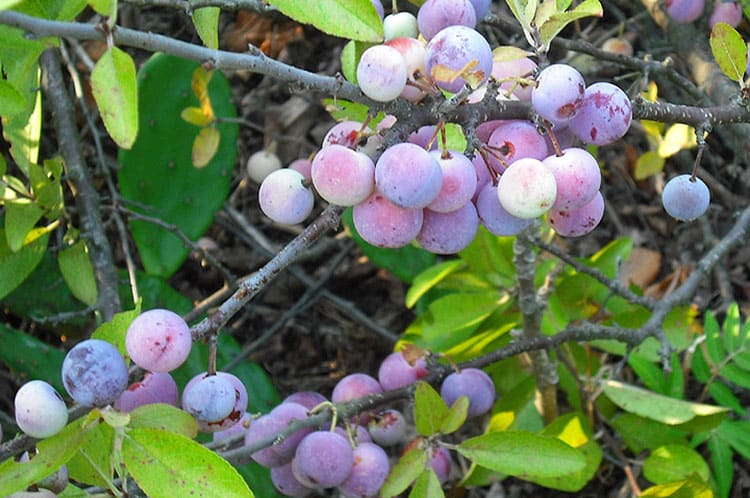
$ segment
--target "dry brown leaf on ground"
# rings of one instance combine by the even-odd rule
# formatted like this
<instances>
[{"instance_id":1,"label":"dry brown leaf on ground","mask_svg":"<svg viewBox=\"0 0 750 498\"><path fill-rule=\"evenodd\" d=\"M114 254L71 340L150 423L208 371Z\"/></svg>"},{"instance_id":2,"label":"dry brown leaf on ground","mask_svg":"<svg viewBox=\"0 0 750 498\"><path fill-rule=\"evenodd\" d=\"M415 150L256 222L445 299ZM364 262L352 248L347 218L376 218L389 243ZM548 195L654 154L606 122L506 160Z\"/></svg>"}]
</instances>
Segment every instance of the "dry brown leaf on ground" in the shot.
<instances>
[{"instance_id":1,"label":"dry brown leaf on ground","mask_svg":"<svg viewBox=\"0 0 750 498\"><path fill-rule=\"evenodd\" d=\"M239 11L234 22L228 25L223 35L223 43L229 51L244 52L248 50L248 44L252 44L271 57L277 57L287 44L291 41L302 38L303 30L301 25L287 20L278 20L255 13Z\"/></svg>"}]
</instances>

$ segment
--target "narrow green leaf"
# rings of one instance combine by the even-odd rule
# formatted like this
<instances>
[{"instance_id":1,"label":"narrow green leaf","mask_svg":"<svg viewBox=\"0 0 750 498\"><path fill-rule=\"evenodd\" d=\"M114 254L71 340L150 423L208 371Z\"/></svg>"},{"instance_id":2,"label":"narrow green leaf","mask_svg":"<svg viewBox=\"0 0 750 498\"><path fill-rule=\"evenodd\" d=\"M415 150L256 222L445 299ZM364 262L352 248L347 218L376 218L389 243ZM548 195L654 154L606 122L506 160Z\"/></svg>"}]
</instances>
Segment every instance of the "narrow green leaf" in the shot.
<instances>
[{"instance_id":1,"label":"narrow green leaf","mask_svg":"<svg viewBox=\"0 0 750 498\"><path fill-rule=\"evenodd\" d=\"M22 113L26 107L26 101L21 93L10 83L6 80L0 78L0 107L4 116L11 116Z\"/></svg>"},{"instance_id":2,"label":"narrow green leaf","mask_svg":"<svg viewBox=\"0 0 750 498\"><path fill-rule=\"evenodd\" d=\"M733 449L745 459L750 460L750 421L737 421L725 420L716 428L716 433L725 441L732 446Z\"/></svg>"},{"instance_id":3,"label":"narrow green leaf","mask_svg":"<svg viewBox=\"0 0 750 498\"><path fill-rule=\"evenodd\" d=\"M423 472L427 463L427 454L425 450L421 449L414 449L409 451L401 457L396 465L392 468L390 473L380 491L382 498L390 498L398 495L407 489Z\"/></svg>"},{"instance_id":4,"label":"narrow green leaf","mask_svg":"<svg viewBox=\"0 0 750 498\"><path fill-rule=\"evenodd\" d=\"M5 221L6 239L9 249L13 252L17 252L24 244L26 237L43 215L43 210L39 207L37 203L23 198L19 198L13 201L5 203Z\"/></svg>"},{"instance_id":5,"label":"narrow green leaf","mask_svg":"<svg viewBox=\"0 0 750 498\"><path fill-rule=\"evenodd\" d=\"M220 7L207 7L196 9L192 14L193 22L200 37L206 47L212 49L218 49L218 24L220 12Z\"/></svg>"},{"instance_id":6,"label":"narrow green leaf","mask_svg":"<svg viewBox=\"0 0 750 498\"><path fill-rule=\"evenodd\" d=\"M463 456L484 467L509 475L532 481L539 479L560 477L582 471L586 465L586 459L581 452L555 437L543 436L525 431L505 431L501 432L493 432L466 440L459 445L458 450Z\"/></svg>"},{"instance_id":7,"label":"narrow green leaf","mask_svg":"<svg viewBox=\"0 0 750 498\"><path fill-rule=\"evenodd\" d=\"M444 492L435 472L432 468L426 468L417 479L409 495L409 498L442 498L445 496Z\"/></svg>"},{"instance_id":8,"label":"narrow green leaf","mask_svg":"<svg viewBox=\"0 0 750 498\"><path fill-rule=\"evenodd\" d=\"M465 263L460 259L453 259L431 266L416 276L406 294L406 306L411 309L422 296L448 276L458 270L465 267Z\"/></svg>"},{"instance_id":9,"label":"narrow green leaf","mask_svg":"<svg viewBox=\"0 0 750 498\"><path fill-rule=\"evenodd\" d=\"M729 363L721 368L720 373L722 377L736 385L750 390L750 372L744 370L732 363Z\"/></svg>"},{"instance_id":10,"label":"narrow green leaf","mask_svg":"<svg viewBox=\"0 0 750 498\"><path fill-rule=\"evenodd\" d=\"M747 410L727 385L720 381L716 380L708 386L708 392L713 400L715 400L719 405L730 408L735 411L738 415L743 416L747 414Z\"/></svg>"},{"instance_id":11,"label":"narrow green leaf","mask_svg":"<svg viewBox=\"0 0 750 498\"><path fill-rule=\"evenodd\" d=\"M98 292L94 271L85 242L83 240L79 240L71 246L62 250L58 255L58 262L61 272L66 283L74 296L84 303L90 306L94 306L97 302Z\"/></svg>"},{"instance_id":12,"label":"narrow green leaf","mask_svg":"<svg viewBox=\"0 0 750 498\"><path fill-rule=\"evenodd\" d=\"M693 403L663 396L641 388L616 381L610 380L604 383L604 392L611 401L626 411L670 425L684 424L698 418L716 415L722 416L726 414L727 408L697 403Z\"/></svg>"},{"instance_id":13,"label":"narrow green leaf","mask_svg":"<svg viewBox=\"0 0 750 498\"><path fill-rule=\"evenodd\" d=\"M35 229L30 235L32 240L16 252L11 251L6 242L6 237L5 230L0 227L0 300L13 290L20 285L39 263L43 257L46 250L49 233L40 229Z\"/></svg>"},{"instance_id":14,"label":"narrow green leaf","mask_svg":"<svg viewBox=\"0 0 750 498\"><path fill-rule=\"evenodd\" d=\"M81 429L81 419L68 424L61 432L54 436L38 443L38 453L30 462L20 463L16 462L11 457L0 464L0 496L8 496L17 491L23 490L32 484L55 472L70 459L73 454L77 452L86 434L88 429Z\"/></svg>"},{"instance_id":15,"label":"narrow green leaf","mask_svg":"<svg viewBox=\"0 0 750 498\"><path fill-rule=\"evenodd\" d=\"M718 490L718 498L729 498L734 479L733 456L732 448L724 441L717 437L710 437L707 444L710 454L710 460L714 478L716 482Z\"/></svg>"},{"instance_id":16,"label":"narrow green leaf","mask_svg":"<svg viewBox=\"0 0 750 498\"><path fill-rule=\"evenodd\" d=\"M122 448L123 461L134 479L150 498L171 498L178 495L183 496L197 495L207 498L243 497L252 498L254 495L238 472L230 464L215 453L196 442L178 434L151 428L135 428L127 431Z\"/></svg>"},{"instance_id":17,"label":"narrow green leaf","mask_svg":"<svg viewBox=\"0 0 750 498\"><path fill-rule=\"evenodd\" d=\"M439 394L426 382L421 381L416 385L415 400L415 423L418 434L425 436L431 436L438 433L445 417L448 415L448 407Z\"/></svg>"},{"instance_id":18,"label":"narrow green leaf","mask_svg":"<svg viewBox=\"0 0 750 498\"><path fill-rule=\"evenodd\" d=\"M460 396L451 406L445 415L441 423L439 430L440 434L449 434L454 432L461 428L466 421L469 404L469 399L465 396Z\"/></svg>"},{"instance_id":19,"label":"narrow green leaf","mask_svg":"<svg viewBox=\"0 0 750 498\"><path fill-rule=\"evenodd\" d=\"M184 436L191 439L197 435L198 431L198 424L194 417L182 410L170 405L159 403L154 403L141 406L130 412L130 427L135 428L150 428L173 432Z\"/></svg>"},{"instance_id":20,"label":"narrow green leaf","mask_svg":"<svg viewBox=\"0 0 750 498\"><path fill-rule=\"evenodd\" d=\"M704 352L701 348L697 348L695 353L691 359L691 369L697 380L702 383L706 383L711 376L711 369L708 364L705 357Z\"/></svg>"},{"instance_id":21,"label":"narrow green leaf","mask_svg":"<svg viewBox=\"0 0 750 498\"><path fill-rule=\"evenodd\" d=\"M713 55L717 63L726 76L732 80L742 83L747 65L747 47L741 35L731 25L721 22L714 24L710 36L710 44Z\"/></svg>"},{"instance_id":22,"label":"narrow green leaf","mask_svg":"<svg viewBox=\"0 0 750 498\"><path fill-rule=\"evenodd\" d=\"M655 449L643 463L643 469L644 477L656 484L663 484L686 479L694 474L707 482L710 476L708 465L700 454L689 447L681 445L667 445Z\"/></svg>"},{"instance_id":23,"label":"narrow green leaf","mask_svg":"<svg viewBox=\"0 0 750 498\"><path fill-rule=\"evenodd\" d=\"M36 338L21 331L8 327L0 322L0 362L8 366L16 375L28 378L44 379L60 392L64 394L65 390L61 380L60 372L65 353Z\"/></svg>"},{"instance_id":24,"label":"narrow green leaf","mask_svg":"<svg viewBox=\"0 0 750 498\"><path fill-rule=\"evenodd\" d=\"M116 346L119 352L125 356L127 356L125 341L127 330L130 324L140 313L140 302L135 309L118 313L109 321L98 326L91 336L93 338L104 340Z\"/></svg>"},{"instance_id":25,"label":"narrow green leaf","mask_svg":"<svg viewBox=\"0 0 750 498\"><path fill-rule=\"evenodd\" d=\"M540 26L540 33L543 44L548 47L553 38L558 34L570 23L579 19L592 16L599 17L603 17L603 8L598 0L584 0L571 11L555 14Z\"/></svg>"},{"instance_id":26,"label":"narrow green leaf","mask_svg":"<svg viewBox=\"0 0 750 498\"><path fill-rule=\"evenodd\" d=\"M128 149L132 146L138 133L138 98L135 65L130 55L116 47L110 47L97 62L91 74L92 93L99 109L106 128L111 137L121 148Z\"/></svg>"},{"instance_id":27,"label":"narrow green leaf","mask_svg":"<svg viewBox=\"0 0 750 498\"><path fill-rule=\"evenodd\" d=\"M311 24L320 30L331 35L352 40L379 42L383 39L383 33L382 22L370 0L319 0L312 2L305 0L270 0L270 4L275 6L284 14L301 23Z\"/></svg>"}]
</instances>

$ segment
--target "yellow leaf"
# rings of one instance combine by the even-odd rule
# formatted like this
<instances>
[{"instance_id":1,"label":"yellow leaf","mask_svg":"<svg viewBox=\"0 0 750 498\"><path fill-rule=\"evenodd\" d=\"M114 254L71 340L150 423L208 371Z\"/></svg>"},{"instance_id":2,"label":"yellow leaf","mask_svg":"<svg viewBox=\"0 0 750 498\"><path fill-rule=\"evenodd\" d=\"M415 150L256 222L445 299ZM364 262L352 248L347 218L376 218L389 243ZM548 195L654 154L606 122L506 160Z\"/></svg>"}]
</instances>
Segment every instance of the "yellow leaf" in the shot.
<instances>
[{"instance_id":1,"label":"yellow leaf","mask_svg":"<svg viewBox=\"0 0 750 498\"><path fill-rule=\"evenodd\" d=\"M441 81L449 83L454 81L459 78L463 78L472 89L478 88L485 79L485 75L483 71L479 70L474 71L480 61L475 59L469 62L459 70L454 70L447 66L440 64L434 66L431 70L431 74L434 80Z\"/></svg>"},{"instance_id":2,"label":"yellow leaf","mask_svg":"<svg viewBox=\"0 0 750 498\"><path fill-rule=\"evenodd\" d=\"M661 157L666 158L671 156L683 149L693 148L697 145L695 129L685 124L678 123L669 127L666 132L663 140L659 146L658 153Z\"/></svg>"},{"instance_id":3,"label":"yellow leaf","mask_svg":"<svg viewBox=\"0 0 750 498\"><path fill-rule=\"evenodd\" d=\"M193 145L192 154L192 159L193 165L197 168L205 167L211 160L214 156L219 146L220 136L218 129L211 127L204 127L196 137Z\"/></svg>"},{"instance_id":4,"label":"yellow leaf","mask_svg":"<svg viewBox=\"0 0 750 498\"><path fill-rule=\"evenodd\" d=\"M192 81L192 89L199 101L201 111L212 120L215 119L208 92L208 85L213 75L213 70L207 71L201 66L196 68L193 74Z\"/></svg>"},{"instance_id":5,"label":"yellow leaf","mask_svg":"<svg viewBox=\"0 0 750 498\"><path fill-rule=\"evenodd\" d=\"M637 161L634 173L634 177L638 180L642 180L663 170L664 164L664 158L654 151L648 151L640 156Z\"/></svg>"},{"instance_id":6,"label":"yellow leaf","mask_svg":"<svg viewBox=\"0 0 750 498\"><path fill-rule=\"evenodd\" d=\"M181 113L181 118L185 121L196 126L203 127L208 126L212 121L212 117L206 115L201 108L195 107L188 107L183 109Z\"/></svg>"}]
</instances>

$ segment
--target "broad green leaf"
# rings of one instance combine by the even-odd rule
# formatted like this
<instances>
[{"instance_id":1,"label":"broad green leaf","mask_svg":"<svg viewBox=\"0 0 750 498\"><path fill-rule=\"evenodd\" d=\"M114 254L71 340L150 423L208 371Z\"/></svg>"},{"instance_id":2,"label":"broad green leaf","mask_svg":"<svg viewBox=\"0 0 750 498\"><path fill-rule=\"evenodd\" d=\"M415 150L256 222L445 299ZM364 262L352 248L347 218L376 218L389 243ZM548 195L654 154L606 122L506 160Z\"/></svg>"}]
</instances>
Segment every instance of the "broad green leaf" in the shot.
<instances>
[{"instance_id":1,"label":"broad green leaf","mask_svg":"<svg viewBox=\"0 0 750 498\"><path fill-rule=\"evenodd\" d=\"M465 267L465 262L459 259L453 259L435 265L428 268L416 276L406 294L406 306L411 309L422 296L449 275L462 268Z\"/></svg>"},{"instance_id":2,"label":"broad green leaf","mask_svg":"<svg viewBox=\"0 0 750 498\"><path fill-rule=\"evenodd\" d=\"M105 126L112 139L122 148L129 149L134 144L138 131L138 96L135 65L131 56L116 47L110 47L97 62L91 74L92 93L99 109Z\"/></svg>"},{"instance_id":3,"label":"broad green leaf","mask_svg":"<svg viewBox=\"0 0 750 498\"><path fill-rule=\"evenodd\" d=\"M43 215L43 210L34 202L23 198L19 198L13 201L5 203L5 219L6 241L9 248L12 252L17 252L24 244L26 237Z\"/></svg>"},{"instance_id":4,"label":"broad green leaf","mask_svg":"<svg viewBox=\"0 0 750 498\"><path fill-rule=\"evenodd\" d=\"M686 479L695 474L707 482L710 476L708 465L700 454L688 446L678 445L667 445L654 449L643 463L643 474L648 480L656 484L663 484Z\"/></svg>"},{"instance_id":5,"label":"broad green leaf","mask_svg":"<svg viewBox=\"0 0 750 498\"><path fill-rule=\"evenodd\" d=\"M661 158L667 158L672 156L682 150L692 148L697 146L696 132L694 128L685 124L679 123L670 126L666 131L663 138L658 147L657 152Z\"/></svg>"},{"instance_id":6,"label":"broad green leaf","mask_svg":"<svg viewBox=\"0 0 750 498\"><path fill-rule=\"evenodd\" d=\"M535 406L536 386L535 380L532 375L525 374L521 381L516 384L513 388L501 394L498 401L494 405L490 422L487 428L487 432L496 432L510 430L526 430L536 432L541 431L544 424ZM497 386L502 388L502 382Z\"/></svg>"},{"instance_id":7,"label":"broad green leaf","mask_svg":"<svg viewBox=\"0 0 750 498\"><path fill-rule=\"evenodd\" d=\"M440 395L426 382L420 381L416 387L415 397L414 401L415 405L415 423L418 434L425 436L431 436L438 433L443 422L448 413L448 408Z\"/></svg>"},{"instance_id":8,"label":"broad green leaf","mask_svg":"<svg viewBox=\"0 0 750 498\"><path fill-rule=\"evenodd\" d=\"M409 495L409 498L441 498L445 496L444 492L436 474L432 468L426 468L417 479Z\"/></svg>"},{"instance_id":9,"label":"broad green leaf","mask_svg":"<svg viewBox=\"0 0 750 498\"><path fill-rule=\"evenodd\" d=\"M212 49L218 49L219 44L218 35L218 26L219 16L221 11L219 7L205 7L194 10L192 14L193 22L200 37L206 47Z\"/></svg>"},{"instance_id":10,"label":"broad green leaf","mask_svg":"<svg viewBox=\"0 0 750 498\"><path fill-rule=\"evenodd\" d=\"M363 122L368 119L370 112L369 108L363 104L339 99L322 99L321 102L324 106L326 111L337 121L349 120Z\"/></svg>"},{"instance_id":11,"label":"broad green leaf","mask_svg":"<svg viewBox=\"0 0 750 498\"><path fill-rule=\"evenodd\" d=\"M646 151L638 157L634 172L634 177L638 180L642 180L647 178L662 171L665 164L665 159L657 151Z\"/></svg>"},{"instance_id":12,"label":"broad green leaf","mask_svg":"<svg viewBox=\"0 0 750 498\"><path fill-rule=\"evenodd\" d=\"M599 17L603 17L603 8L598 0L585 0L570 11L554 14L539 27L542 43L548 47L553 38L558 34L570 23L579 19L592 16Z\"/></svg>"},{"instance_id":13,"label":"broad green leaf","mask_svg":"<svg viewBox=\"0 0 750 498\"><path fill-rule=\"evenodd\" d=\"M693 403L663 396L641 388L612 380L604 382L604 392L611 401L626 411L670 425L684 424L700 418L725 415L728 410L727 408L697 403Z\"/></svg>"},{"instance_id":14,"label":"broad green leaf","mask_svg":"<svg viewBox=\"0 0 750 498\"><path fill-rule=\"evenodd\" d=\"M466 148L467 142L461 125L454 123L445 123L446 139L446 148L449 150L456 151L462 153Z\"/></svg>"},{"instance_id":15,"label":"broad green leaf","mask_svg":"<svg viewBox=\"0 0 750 498\"><path fill-rule=\"evenodd\" d=\"M17 251L11 251L6 242L6 237L5 230L0 227L0 300L13 290L20 285L39 263L43 257L46 250L49 233L41 229L35 229L29 235L30 241Z\"/></svg>"},{"instance_id":16,"label":"broad green leaf","mask_svg":"<svg viewBox=\"0 0 750 498\"><path fill-rule=\"evenodd\" d=\"M409 451L401 457L391 471L380 491L381 498L390 498L398 495L407 489L423 472L427 463L427 454L425 450L421 449L414 449Z\"/></svg>"},{"instance_id":17,"label":"broad green leaf","mask_svg":"<svg viewBox=\"0 0 750 498\"><path fill-rule=\"evenodd\" d=\"M669 444L687 444L687 440L688 432L678 427L664 424L653 420L629 413L620 413L612 420L611 425L618 433L633 454L638 454L645 450L652 449Z\"/></svg>"},{"instance_id":18,"label":"broad green leaf","mask_svg":"<svg viewBox=\"0 0 750 498\"><path fill-rule=\"evenodd\" d=\"M215 156L217 149L218 151L221 136L217 128L209 126L200 130L194 141L192 151L192 159L193 165L197 168L202 168L209 164L210 160Z\"/></svg>"},{"instance_id":19,"label":"broad green leaf","mask_svg":"<svg viewBox=\"0 0 750 498\"><path fill-rule=\"evenodd\" d=\"M593 437L593 432L589 422L582 413L576 412L560 416L551 423L540 433L544 436L554 436L574 448L578 449L584 456L586 463L585 467L580 471L555 478L545 479L536 479L537 483L543 486L570 492L576 492L583 488L594 476L599 468L603 454L602 449Z\"/></svg>"},{"instance_id":20,"label":"broad green leaf","mask_svg":"<svg viewBox=\"0 0 750 498\"><path fill-rule=\"evenodd\" d=\"M476 236L470 245L458 255L468 264L472 272L487 278L497 275L497 286L512 287L516 285L515 276L515 266L513 262L513 243L514 237L499 237L489 233L484 227L480 226Z\"/></svg>"},{"instance_id":21,"label":"broad green leaf","mask_svg":"<svg viewBox=\"0 0 750 498\"><path fill-rule=\"evenodd\" d=\"M60 393L64 393L65 389L61 381L61 368L65 353L36 338L21 331L9 327L0 323L0 361L9 367L14 374L26 378L32 378L43 379L49 383Z\"/></svg>"},{"instance_id":22,"label":"broad green leaf","mask_svg":"<svg viewBox=\"0 0 750 498\"><path fill-rule=\"evenodd\" d=\"M429 305L430 317L424 324L423 329L424 339L430 347L437 349L445 349L455 345L470 336L492 312L502 304L500 295L496 292L492 291L484 293L454 293L438 298Z\"/></svg>"},{"instance_id":23,"label":"broad green leaf","mask_svg":"<svg viewBox=\"0 0 750 498\"><path fill-rule=\"evenodd\" d=\"M171 498L178 495L183 496L197 495L208 498L243 497L252 498L254 495L244 480L230 464L215 453L196 442L178 434L151 428L134 428L127 432L122 447L123 460L134 479L150 498Z\"/></svg>"},{"instance_id":24,"label":"broad green leaf","mask_svg":"<svg viewBox=\"0 0 750 498\"><path fill-rule=\"evenodd\" d=\"M270 4L275 6L284 14L300 23L311 24L321 31L331 35L352 40L375 42L380 42L383 38L382 22L370 0L318 0L314 2L303 0L270 0Z\"/></svg>"},{"instance_id":25,"label":"broad green leaf","mask_svg":"<svg viewBox=\"0 0 750 498\"><path fill-rule=\"evenodd\" d=\"M687 480L654 486L644 490L640 496L643 498L714 498L714 495L710 487L705 483L693 478Z\"/></svg>"},{"instance_id":26,"label":"broad green leaf","mask_svg":"<svg viewBox=\"0 0 750 498\"><path fill-rule=\"evenodd\" d=\"M465 396L460 396L451 406L445 415L441 423L439 430L440 434L449 434L454 432L463 426L467 418L467 414L469 405L469 399Z\"/></svg>"},{"instance_id":27,"label":"broad green leaf","mask_svg":"<svg viewBox=\"0 0 750 498\"><path fill-rule=\"evenodd\" d=\"M108 17L110 25L114 25L116 21L117 13L117 8L118 4L117 0L88 0L88 4L92 7L92 9L103 16Z\"/></svg>"},{"instance_id":28,"label":"broad green leaf","mask_svg":"<svg viewBox=\"0 0 750 498\"><path fill-rule=\"evenodd\" d=\"M11 116L22 113L26 107L26 102L22 94L10 83L6 80L0 78L0 107L4 116Z\"/></svg>"},{"instance_id":29,"label":"broad green leaf","mask_svg":"<svg viewBox=\"0 0 750 498\"><path fill-rule=\"evenodd\" d=\"M708 441L707 445L710 453L710 460L714 478L718 489L718 498L729 498L734 479L733 454L732 449L728 443L717 437L712 436Z\"/></svg>"},{"instance_id":30,"label":"broad green leaf","mask_svg":"<svg viewBox=\"0 0 750 498\"><path fill-rule=\"evenodd\" d=\"M17 491L23 490L32 484L55 472L70 459L73 454L77 451L89 429L81 429L81 421L80 419L69 424L58 434L50 438L40 441L37 446L38 452L36 456L28 462L22 463L15 462L11 457L0 464L0 496L8 496Z\"/></svg>"},{"instance_id":31,"label":"broad green leaf","mask_svg":"<svg viewBox=\"0 0 750 498\"><path fill-rule=\"evenodd\" d=\"M742 84L747 66L748 59L747 52L747 47L742 37L733 27L726 23L718 22L713 26L710 36L710 44L713 55L718 65L727 77Z\"/></svg>"},{"instance_id":32,"label":"broad green leaf","mask_svg":"<svg viewBox=\"0 0 750 498\"><path fill-rule=\"evenodd\" d=\"M79 449L68 462L68 470L71 478L84 484L106 487L112 481L114 473L112 462L112 452L114 448L115 432L113 428L105 423L97 425L88 431Z\"/></svg>"},{"instance_id":33,"label":"broad green leaf","mask_svg":"<svg viewBox=\"0 0 750 498\"><path fill-rule=\"evenodd\" d=\"M5 10L10 8L24 0L0 0L0 10Z\"/></svg>"},{"instance_id":34,"label":"broad green leaf","mask_svg":"<svg viewBox=\"0 0 750 498\"><path fill-rule=\"evenodd\" d=\"M583 453L557 438L539 435L525 431L506 431L502 432L493 432L463 441L457 448L462 455L481 466L500 472L534 482L539 479L547 479L564 476L580 472L586 467L586 460Z\"/></svg>"},{"instance_id":35,"label":"broad green leaf","mask_svg":"<svg viewBox=\"0 0 750 498\"><path fill-rule=\"evenodd\" d=\"M79 240L71 246L64 249L58 254L58 262L61 272L66 283L74 296L87 305L92 306L96 305L98 293L96 280L93 267L88 252L85 242L83 240Z\"/></svg>"},{"instance_id":36,"label":"broad green leaf","mask_svg":"<svg viewBox=\"0 0 750 498\"><path fill-rule=\"evenodd\" d=\"M351 40L343 47L341 54L341 66L344 77L353 84L357 84L357 76L356 69L362 54L365 50L373 45L373 43L363 42L355 40Z\"/></svg>"},{"instance_id":37,"label":"broad green leaf","mask_svg":"<svg viewBox=\"0 0 750 498\"><path fill-rule=\"evenodd\" d=\"M59 498L89 498L91 495L84 490L70 483L69 483L62 493L60 493L56 496Z\"/></svg>"},{"instance_id":38,"label":"broad green leaf","mask_svg":"<svg viewBox=\"0 0 750 498\"><path fill-rule=\"evenodd\" d=\"M173 406L161 403L154 403L141 406L130 412L130 427L135 428L149 428L172 432L186 437L192 439L198 434L198 423L190 414Z\"/></svg>"},{"instance_id":39,"label":"broad green leaf","mask_svg":"<svg viewBox=\"0 0 750 498\"><path fill-rule=\"evenodd\" d=\"M135 309L127 311L116 313L111 320L98 326L91 336L93 338L104 340L116 346L119 352L127 357L127 352L125 342L127 330L131 323L140 313L140 302Z\"/></svg>"}]
</instances>

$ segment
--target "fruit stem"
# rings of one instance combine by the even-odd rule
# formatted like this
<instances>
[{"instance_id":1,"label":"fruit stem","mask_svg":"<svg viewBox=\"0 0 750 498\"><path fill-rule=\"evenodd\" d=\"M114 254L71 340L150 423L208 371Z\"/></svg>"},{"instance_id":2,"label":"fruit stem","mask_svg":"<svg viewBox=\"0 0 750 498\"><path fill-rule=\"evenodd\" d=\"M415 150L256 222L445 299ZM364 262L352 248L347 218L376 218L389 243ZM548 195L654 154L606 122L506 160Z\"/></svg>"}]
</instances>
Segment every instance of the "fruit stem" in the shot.
<instances>
[{"instance_id":1,"label":"fruit stem","mask_svg":"<svg viewBox=\"0 0 750 498\"><path fill-rule=\"evenodd\" d=\"M548 121L544 119L543 124L549 136L551 142L555 151L556 156L559 157L563 156L563 152L562 152L555 134L553 128L552 124Z\"/></svg>"},{"instance_id":2,"label":"fruit stem","mask_svg":"<svg viewBox=\"0 0 750 498\"><path fill-rule=\"evenodd\" d=\"M691 182L695 182L696 178L697 170L700 164L705 147L705 140L701 129L697 129L696 134L698 145L698 149L692 172L690 179Z\"/></svg>"},{"instance_id":3,"label":"fruit stem","mask_svg":"<svg viewBox=\"0 0 750 498\"><path fill-rule=\"evenodd\" d=\"M217 334L214 333L209 336L209 347L208 366L207 371L208 375L216 375L217 344Z\"/></svg>"}]
</instances>

